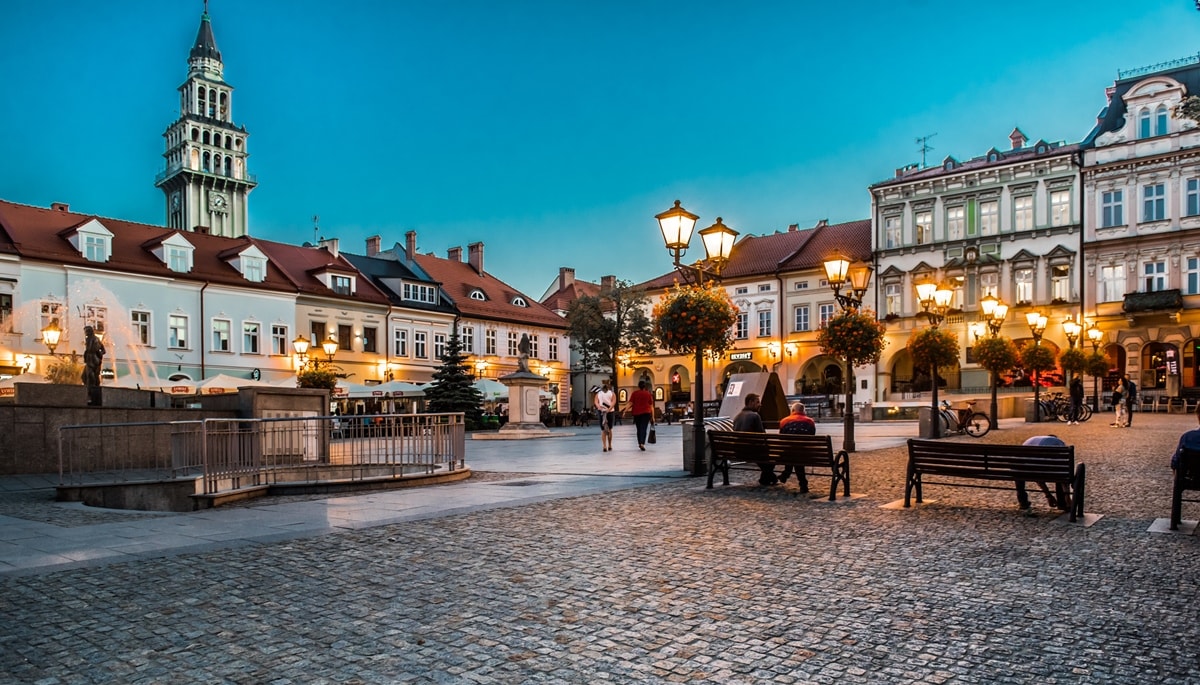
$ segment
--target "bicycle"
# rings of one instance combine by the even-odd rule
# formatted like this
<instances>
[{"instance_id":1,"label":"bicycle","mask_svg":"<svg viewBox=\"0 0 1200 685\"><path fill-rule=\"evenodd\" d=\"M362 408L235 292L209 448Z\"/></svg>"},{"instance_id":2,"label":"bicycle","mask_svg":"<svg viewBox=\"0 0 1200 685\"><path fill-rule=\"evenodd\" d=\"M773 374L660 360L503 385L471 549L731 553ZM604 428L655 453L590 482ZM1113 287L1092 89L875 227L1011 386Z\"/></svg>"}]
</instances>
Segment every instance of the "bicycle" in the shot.
<instances>
[{"instance_id":1,"label":"bicycle","mask_svg":"<svg viewBox=\"0 0 1200 685\"><path fill-rule=\"evenodd\" d=\"M987 414L974 409L976 401L972 400L966 401L967 408L952 409L948 401L942 400L939 415L941 435L961 434L965 433L977 438L986 435L990 430L990 420Z\"/></svg>"}]
</instances>

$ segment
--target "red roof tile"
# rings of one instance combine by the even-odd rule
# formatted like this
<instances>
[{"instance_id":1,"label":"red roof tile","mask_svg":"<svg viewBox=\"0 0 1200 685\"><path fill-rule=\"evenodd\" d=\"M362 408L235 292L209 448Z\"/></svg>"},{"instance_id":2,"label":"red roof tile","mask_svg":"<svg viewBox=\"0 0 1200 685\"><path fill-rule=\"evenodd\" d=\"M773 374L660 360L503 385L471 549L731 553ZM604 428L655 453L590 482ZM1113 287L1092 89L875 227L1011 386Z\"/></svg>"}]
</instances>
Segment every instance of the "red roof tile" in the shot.
<instances>
[{"instance_id":1,"label":"red roof tile","mask_svg":"<svg viewBox=\"0 0 1200 685\"><path fill-rule=\"evenodd\" d=\"M520 292L486 272L479 273L469 263L436 257L432 255L416 254L415 259L420 268L441 284L442 289L451 299L463 315L476 318L499 320L514 323L564 329L568 328L565 319L534 299ZM470 294L477 289L483 292L487 300L472 299ZM512 304L513 298L520 296L529 306L523 307Z\"/></svg>"}]
</instances>

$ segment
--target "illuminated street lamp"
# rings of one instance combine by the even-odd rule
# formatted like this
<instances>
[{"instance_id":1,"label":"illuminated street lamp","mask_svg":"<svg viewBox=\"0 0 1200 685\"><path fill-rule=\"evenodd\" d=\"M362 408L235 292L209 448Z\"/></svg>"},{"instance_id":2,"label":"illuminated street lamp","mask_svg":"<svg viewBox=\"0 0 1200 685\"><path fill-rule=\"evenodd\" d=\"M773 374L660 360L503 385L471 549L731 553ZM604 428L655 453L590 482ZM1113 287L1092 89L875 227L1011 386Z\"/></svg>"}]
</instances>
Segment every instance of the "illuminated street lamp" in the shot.
<instances>
[{"instance_id":1,"label":"illuminated street lamp","mask_svg":"<svg viewBox=\"0 0 1200 685\"><path fill-rule=\"evenodd\" d=\"M721 271L728 260L738 232L724 225L720 216L712 226L699 231L706 253L706 258L693 265L683 264L680 259L690 245L691 235L699 218L682 207L677 199L672 208L655 216L663 236L665 246L672 254L675 268L688 279L694 280L696 284L702 286L706 277L719 282ZM703 363L704 351L698 346L695 352L695 392L693 417L694 439L694 469L704 463L705 443L703 400L704 396L703 375Z\"/></svg>"},{"instance_id":2,"label":"illuminated street lamp","mask_svg":"<svg viewBox=\"0 0 1200 685\"><path fill-rule=\"evenodd\" d=\"M944 284L940 284L932 280L925 280L915 284L919 303L932 329L937 329L944 320L955 292ZM938 386L937 365L932 363L931 368L932 391L931 406L931 426L932 438L940 438L940 423L938 419Z\"/></svg>"},{"instance_id":3,"label":"illuminated street lamp","mask_svg":"<svg viewBox=\"0 0 1200 685\"><path fill-rule=\"evenodd\" d=\"M1044 315L1037 311L1031 311L1026 314L1027 323L1033 337L1035 346L1039 346L1048 323L1048 318ZM1040 372L1035 370L1034 374L1035 406L1035 422L1040 422Z\"/></svg>"},{"instance_id":4,"label":"illuminated street lamp","mask_svg":"<svg viewBox=\"0 0 1200 685\"><path fill-rule=\"evenodd\" d=\"M872 270L871 266L862 262L853 264L838 252L823 262L829 285L833 290L835 299L845 312L856 312L861 307L863 298L867 290ZM855 383L852 365L848 357L845 361L846 396L844 408L844 426L843 449L853 453L856 449L854 431L853 400L855 388ZM841 289L848 286L848 291L844 296Z\"/></svg>"},{"instance_id":5,"label":"illuminated street lamp","mask_svg":"<svg viewBox=\"0 0 1200 685\"><path fill-rule=\"evenodd\" d=\"M322 348L328 360L331 363L339 347L339 343L331 336L322 343Z\"/></svg>"},{"instance_id":6,"label":"illuminated street lamp","mask_svg":"<svg viewBox=\"0 0 1200 685\"><path fill-rule=\"evenodd\" d=\"M53 356L61 338L62 332L57 318L51 320L49 324L41 330L43 344L49 349L51 355Z\"/></svg>"},{"instance_id":7,"label":"illuminated street lamp","mask_svg":"<svg viewBox=\"0 0 1200 685\"><path fill-rule=\"evenodd\" d=\"M1064 334L1068 341L1069 349L1073 349L1076 342L1079 338L1082 328L1082 326L1071 317L1068 317L1063 323Z\"/></svg>"},{"instance_id":8,"label":"illuminated street lamp","mask_svg":"<svg viewBox=\"0 0 1200 685\"><path fill-rule=\"evenodd\" d=\"M989 294L980 300L981 311L984 317L982 325L986 326L991 336L998 336L1006 318L1009 306L993 295ZM989 419L990 429L996 429L998 425L997 377L993 371L990 378L991 386L991 402Z\"/></svg>"},{"instance_id":9,"label":"illuminated street lamp","mask_svg":"<svg viewBox=\"0 0 1200 685\"><path fill-rule=\"evenodd\" d=\"M1098 349L1100 342L1104 337L1104 333L1100 330L1094 321L1087 329L1087 334L1089 341L1092 345L1093 353L1098 353ZM1098 378L1093 374L1093 411L1098 413L1099 411Z\"/></svg>"}]
</instances>

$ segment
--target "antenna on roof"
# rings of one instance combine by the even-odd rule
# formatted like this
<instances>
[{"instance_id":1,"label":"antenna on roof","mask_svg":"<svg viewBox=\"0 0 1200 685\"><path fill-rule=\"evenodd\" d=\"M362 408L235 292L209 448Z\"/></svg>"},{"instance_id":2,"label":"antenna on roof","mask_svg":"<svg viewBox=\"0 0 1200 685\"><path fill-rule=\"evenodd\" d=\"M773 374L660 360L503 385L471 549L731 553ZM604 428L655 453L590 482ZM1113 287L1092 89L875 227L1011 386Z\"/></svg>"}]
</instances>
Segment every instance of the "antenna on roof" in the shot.
<instances>
[{"instance_id":1,"label":"antenna on roof","mask_svg":"<svg viewBox=\"0 0 1200 685\"><path fill-rule=\"evenodd\" d=\"M314 236L313 245L317 244L319 241L318 235L319 229L318 223L319 221L319 215L313 215L312 219L314 227Z\"/></svg>"},{"instance_id":2,"label":"antenna on roof","mask_svg":"<svg viewBox=\"0 0 1200 685\"><path fill-rule=\"evenodd\" d=\"M919 150L922 156L921 159L921 167L926 168L926 153L934 149L932 146L928 145L928 141L933 137L937 135L937 133L933 133L922 137L916 137L915 142L920 146Z\"/></svg>"}]
</instances>

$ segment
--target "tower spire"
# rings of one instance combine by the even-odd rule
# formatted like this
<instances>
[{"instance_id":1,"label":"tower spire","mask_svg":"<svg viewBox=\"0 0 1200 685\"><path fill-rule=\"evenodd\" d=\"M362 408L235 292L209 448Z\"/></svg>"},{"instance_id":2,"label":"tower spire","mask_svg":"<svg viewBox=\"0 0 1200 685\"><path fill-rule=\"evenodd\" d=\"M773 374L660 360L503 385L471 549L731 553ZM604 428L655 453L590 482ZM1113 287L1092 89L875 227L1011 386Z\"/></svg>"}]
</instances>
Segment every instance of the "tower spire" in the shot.
<instances>
[{"instance_id":1,"label":"tower spire","mask_svg":"<svg viewBox=\"0 0 1200 685\"><path fill-rule=\"evenodd\" d=\"M189 55L191 59L203 58L212 59L221 62L221 55L217 47L212 29L211 22L208 12L208 2L204 1L204 10L197 35Z\"/></svg>"}]
</instances>

